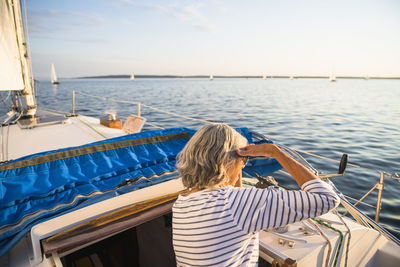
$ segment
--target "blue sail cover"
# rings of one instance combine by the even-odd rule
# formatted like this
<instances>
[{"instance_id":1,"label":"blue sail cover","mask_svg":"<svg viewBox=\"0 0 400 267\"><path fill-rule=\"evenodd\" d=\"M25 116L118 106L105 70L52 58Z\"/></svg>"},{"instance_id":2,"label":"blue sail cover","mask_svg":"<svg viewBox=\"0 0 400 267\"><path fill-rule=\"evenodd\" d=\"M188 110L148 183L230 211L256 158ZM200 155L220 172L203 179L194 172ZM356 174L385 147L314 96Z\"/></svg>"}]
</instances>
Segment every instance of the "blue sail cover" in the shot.
<instances>
[{"instance_id":1,"label":"blue sail cover","mask_svg":"<svg viewBox=\"0 0 400 267\"><path fill-rule=\"evenodd\" d=\"M71 211L126 193L179 177L175 167L175 160L177 155L196 131L188 128L172 128L164 130L148 131L105 140L81 146L44 152L31 155L12 161L0 165L0 189L1 195L0 218L0 258L9 251L21 238L27 234L34 225ZM255 171L260 175L267 175L282 167L273 159L258 159L250 162L243 171L250 176ZM239 128L238 131L252 143L251 134L247 128Z\"/></svg>"}]
</instances>

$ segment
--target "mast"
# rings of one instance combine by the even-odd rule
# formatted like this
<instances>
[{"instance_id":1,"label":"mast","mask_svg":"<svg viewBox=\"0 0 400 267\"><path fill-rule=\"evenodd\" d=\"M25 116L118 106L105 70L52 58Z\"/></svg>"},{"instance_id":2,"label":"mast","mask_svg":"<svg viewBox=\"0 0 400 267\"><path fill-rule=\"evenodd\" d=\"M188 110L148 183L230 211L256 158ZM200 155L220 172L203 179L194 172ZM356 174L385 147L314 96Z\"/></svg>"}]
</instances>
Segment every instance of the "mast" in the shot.
<instances>
[{"instance_id":1,"label":"mast","mask_svg":"<svg viewBox=\"0 0 400 267\"><path fill-rule=\"evenodd\" d=\"M25 40L24 24L22 18L20 4L18 0L3 0L0 4L0 11L1 15L0 26L3 35L0 41L0 46L7 48L0 52L1 72L0 90L14 91L18 91L21 93L13 93L17 98L21 98L22 102L22 106L16 102L12 108L16 109L21 115L35 116L37 107L34 92L33 77L31 69L31 64L28 52L27 44Z\"/></svg>"}]
</instances>

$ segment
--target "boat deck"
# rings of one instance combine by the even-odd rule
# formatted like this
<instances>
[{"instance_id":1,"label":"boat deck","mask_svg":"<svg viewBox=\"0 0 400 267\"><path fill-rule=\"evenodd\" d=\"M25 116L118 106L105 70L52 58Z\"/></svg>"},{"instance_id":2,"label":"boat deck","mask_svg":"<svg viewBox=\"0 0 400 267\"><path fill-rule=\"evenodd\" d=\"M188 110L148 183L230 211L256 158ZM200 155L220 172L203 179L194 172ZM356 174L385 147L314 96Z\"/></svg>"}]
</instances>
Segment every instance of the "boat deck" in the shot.
<instances>
[{"instance_id":1,"label":"boat deck","mask_svg":"<svg viewBox=\"0 0 400 267\"><path fill-rule=\"evenodd\" d=\"M78 115L74 117L66 117L59 114L46 111L40 111L37 119L28 123L23 121L13 125L2 128L2 136L1 140L2 150L2 159L3 161L16 159L27 155L57 149L78 146L93 142L120 136L127 134L121 129L108 128L100 124L100 119L96 118Z\"/></svg>"}]
</instances>

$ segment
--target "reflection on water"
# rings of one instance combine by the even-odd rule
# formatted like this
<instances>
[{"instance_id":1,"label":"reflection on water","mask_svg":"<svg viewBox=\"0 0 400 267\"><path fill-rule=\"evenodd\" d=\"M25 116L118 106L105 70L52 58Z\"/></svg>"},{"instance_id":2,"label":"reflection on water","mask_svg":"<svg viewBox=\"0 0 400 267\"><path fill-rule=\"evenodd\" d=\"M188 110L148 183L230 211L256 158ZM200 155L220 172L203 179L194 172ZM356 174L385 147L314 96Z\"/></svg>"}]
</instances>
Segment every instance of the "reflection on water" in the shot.
<instances>
[{"instance_id":1,"label":"reflection on water","mask_svg":"<svg viewBox=\"0 0 400 267\"><path fill-rule=\"evenodd\" d=\"M47 81L40 81L37 85L38 105L42 107L70 112L72 105L72 89L96 95L118 99L136 101L179 114L205 120L222 121L236 127L248 127L261 133L280 143L327 157L339 160L343 152L349 154L349 161L369 168L387 171L392 173L400 171L400 155L399 151L400 129L400 80L374 80L340 79L335 83L331 83L326 79L217 79L211 82L207 79L136 79L135 83L127 79L79 79L63 80L61 84L54 87ZM333 178L334 182L343 193L358 199L379 181L379 174L349 167L344 177ZM400 232L399 216L400 212L400 184L386 177L380 221L399 236ZM119 118L125 119L129 114L137 112L137 106L130 104L112 103L77 95L76 102L76 112L99 117L107 110L116 110ZM196 128L200 126L199 122L177 118L142 107L142 114L150 123L165 127L183 126ZM305 156L318 170L325 172L337 172L337 164ZM370 204L376 205L377 190L364 200ZM375 209L360 205L360 209L373 218ZM278 178L282 184L290 185L294 183L286 178ZM149 124L143 130L154 129Z\"/></svg>"}]
</instances>

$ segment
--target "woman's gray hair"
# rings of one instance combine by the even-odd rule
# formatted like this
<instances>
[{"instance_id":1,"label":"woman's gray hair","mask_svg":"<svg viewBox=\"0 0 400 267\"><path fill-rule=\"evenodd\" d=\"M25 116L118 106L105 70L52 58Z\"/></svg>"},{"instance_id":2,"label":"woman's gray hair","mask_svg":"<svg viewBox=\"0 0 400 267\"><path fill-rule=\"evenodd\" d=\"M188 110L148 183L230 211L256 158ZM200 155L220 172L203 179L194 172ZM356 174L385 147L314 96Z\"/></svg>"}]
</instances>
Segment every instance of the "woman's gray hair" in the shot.
<instances>
[{"instance_id":1,"label":"woman's gray hair","mask_svg":"<svg viewBox=\"0 0 400 267\"><path fill-rule=\"evenodd\" d=\"M235 130L231 127L222 123L206 125L200 128L187 143L182 151L177 155L177 168L182 179L183 185L187 188L193 188L202 189L219 184L227 179L227 171L237 158L234 152L237 148L243 147L247 145L247 140Z\"/></svg>"}]
</instances>

